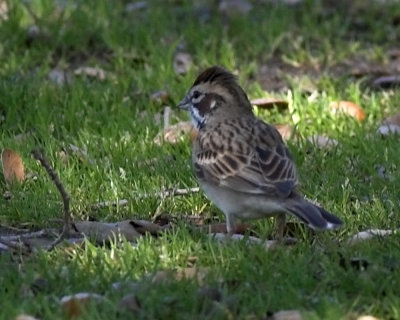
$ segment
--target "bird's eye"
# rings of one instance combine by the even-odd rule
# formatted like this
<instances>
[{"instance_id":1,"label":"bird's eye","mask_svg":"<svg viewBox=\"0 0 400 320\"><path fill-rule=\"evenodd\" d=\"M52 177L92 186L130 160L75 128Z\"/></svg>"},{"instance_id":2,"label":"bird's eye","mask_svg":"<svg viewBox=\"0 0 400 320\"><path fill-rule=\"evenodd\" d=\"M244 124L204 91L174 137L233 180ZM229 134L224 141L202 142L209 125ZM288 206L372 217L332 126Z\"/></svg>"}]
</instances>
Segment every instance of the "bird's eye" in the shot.
<instances>
[{"instance_id":1,"label":"bird's eye","mask_svg":"<svg viewBox=\"0 0 400 320\"><path fill-rule=\"evenodd\" d=\"M193 99L196 99L200 97L200 92L198 91L194 91L193 93L193 97L192 95Z\"/></svg>"}]
</instances>

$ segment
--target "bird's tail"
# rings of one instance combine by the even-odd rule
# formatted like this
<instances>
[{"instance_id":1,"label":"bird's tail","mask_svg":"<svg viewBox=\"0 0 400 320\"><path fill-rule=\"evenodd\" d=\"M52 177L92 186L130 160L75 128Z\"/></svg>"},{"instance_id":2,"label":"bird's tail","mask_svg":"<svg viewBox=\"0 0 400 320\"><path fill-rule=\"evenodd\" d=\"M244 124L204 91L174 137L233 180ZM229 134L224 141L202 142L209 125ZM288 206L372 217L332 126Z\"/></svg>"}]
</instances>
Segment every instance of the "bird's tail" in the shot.
<instances>
[{"instance_id":1,"label":"bird's tail","mask_svg":"<svg viewBox=\"0 0 400 320\"><path fill-rule=\"evenodd\" d=\"M317 230L334 229L340 227L343 223L340 219L324 209L300 197L297 197L291 201L287 202L286 209L301 220L311 228Z\"/></svg>"}]
</instances>

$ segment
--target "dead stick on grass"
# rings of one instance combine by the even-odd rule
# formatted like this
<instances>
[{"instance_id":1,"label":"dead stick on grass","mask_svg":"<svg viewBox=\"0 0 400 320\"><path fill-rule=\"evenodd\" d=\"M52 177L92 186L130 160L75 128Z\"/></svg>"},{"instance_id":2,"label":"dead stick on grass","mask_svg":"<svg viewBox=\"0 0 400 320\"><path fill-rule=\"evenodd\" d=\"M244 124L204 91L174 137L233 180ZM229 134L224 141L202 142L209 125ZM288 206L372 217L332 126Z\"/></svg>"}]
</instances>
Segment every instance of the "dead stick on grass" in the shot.
<instances>
[{"instance_id":1,"label":"dead stick on grass","mask_svg":"<svg viewBox=\"0 0 400 320\"><path fill-rule=\"evenodd\" d=\"M28 253L29 251L29 249L25 247L26 246L22 243L18 243L13 241L9 241L5 239L2 237L0 237L0 244L1 244L7 247L16 251L22 250L21 251L24 253Z\"/></svg>"},{"instance_id":2,"label":"dead stick on grass","mask_svg":"<svg viewBox=\"0 0 400 320\"><path fill-rule=\"evenodd\" d=\"M164 115L163 113L164 119L164 131L168 129L170 123L171 111L171 107L167 106L164 109Z\"/></svg>"},{"instance_id":3,"label":"dead stick on grass","mask_svg":"<svg viewBox=\"0 0 400 320\"><path fill-rule=\"evenodd\" d=\"M186 195L199 192L199 187L192 187L194 188L182 189L176 189L174 188L160 191L153 194L141 194L137 197L140 199L153 197L162 198Z\"/></svg>"},{"instance_id":4,"label":"dead stick on grass","mask_svg":"<svg viewBox=\"0 0 400 320\"><path fill-rule=\"evenodd\" d=\"M58 175L51 166L49 162L41 150L37 149L33 149L32 153L35 159L39 161L40 163L45 169L49 175L56 186L61 195L63 202L64 210L63 225L63 229L61 233L58 237L50 246L47 250L51 250L67 236L69 232L70 228L70 223L71 219L70 212L70 197L61 182Z\"/></svg>"}]
</instances>

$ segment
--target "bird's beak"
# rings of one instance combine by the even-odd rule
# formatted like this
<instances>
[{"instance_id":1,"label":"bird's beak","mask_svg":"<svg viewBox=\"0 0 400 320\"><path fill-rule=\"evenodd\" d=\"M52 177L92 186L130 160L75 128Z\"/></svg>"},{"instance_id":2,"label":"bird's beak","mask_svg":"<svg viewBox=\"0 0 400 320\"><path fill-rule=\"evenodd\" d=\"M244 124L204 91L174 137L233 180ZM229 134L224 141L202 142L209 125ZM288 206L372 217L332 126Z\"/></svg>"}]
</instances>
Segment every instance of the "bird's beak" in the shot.
<instances>
[{"instance_id":1,"label":"bird's beak","mask_svg":"<svg viewBox=\"0 0 400 320\"><path fill-rule=\"evenodd\" d=\"M185 97L178 103L177 107L180 109L185 110L189 110L190 104L190 100L186 97Z\"/></svg>"}]
</instances>

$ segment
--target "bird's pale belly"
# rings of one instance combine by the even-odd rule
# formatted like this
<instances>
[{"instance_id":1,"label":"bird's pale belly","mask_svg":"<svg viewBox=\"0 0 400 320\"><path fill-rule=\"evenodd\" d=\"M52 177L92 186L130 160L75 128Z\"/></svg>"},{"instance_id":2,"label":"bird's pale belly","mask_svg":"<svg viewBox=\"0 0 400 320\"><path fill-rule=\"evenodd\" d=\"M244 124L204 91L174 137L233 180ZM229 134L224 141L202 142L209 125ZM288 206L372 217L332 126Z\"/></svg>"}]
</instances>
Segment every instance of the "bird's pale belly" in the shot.
<instances>
[{"instance_id":1,"label":"bird's pale belly","mask_svg":"<svg viewBox=\"0 0 400 320\"><path fill-rule=\"evenodd\" d=\"M201 185L208 198L226 215L231 214L238 218L245 219L254 219L276 215L278 213L286 211L278 202L268 198L268 195L256 195L247 193L237 192L236 191L214 186L213 184L203 183Z\"/></svg>"}]
</instances>

